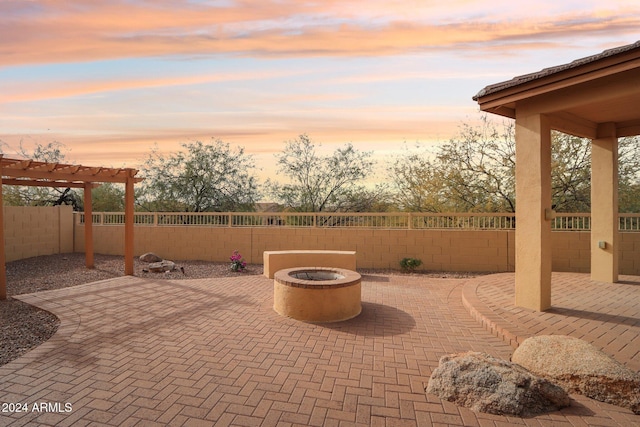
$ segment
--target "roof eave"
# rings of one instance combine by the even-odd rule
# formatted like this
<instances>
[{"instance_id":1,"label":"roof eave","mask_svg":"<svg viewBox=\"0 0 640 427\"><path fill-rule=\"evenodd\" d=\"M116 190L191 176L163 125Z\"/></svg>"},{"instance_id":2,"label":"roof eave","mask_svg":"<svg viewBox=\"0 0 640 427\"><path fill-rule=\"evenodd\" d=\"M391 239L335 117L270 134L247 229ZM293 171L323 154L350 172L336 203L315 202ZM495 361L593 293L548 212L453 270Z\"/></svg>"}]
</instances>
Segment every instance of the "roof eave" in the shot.
<instances>
[{"instance_id":1,"label":"roof eave","mask_svg":"<svg viewBox=\"0 0 640 427\"><path fill-rule=\"evenodd\" d=\"M582 60L578 60L566 65L555 67L518 77L505 82L487 86L473 96L473 100L479 103L482 111L489 111L499 107L510 109L508 105L524 99L540 95L566 87L594 80L605 76L640 67L640 41L614 54L605 56L598 55ZM499 111L495 114L505 115Z\"/></svg>"}]
</instances>

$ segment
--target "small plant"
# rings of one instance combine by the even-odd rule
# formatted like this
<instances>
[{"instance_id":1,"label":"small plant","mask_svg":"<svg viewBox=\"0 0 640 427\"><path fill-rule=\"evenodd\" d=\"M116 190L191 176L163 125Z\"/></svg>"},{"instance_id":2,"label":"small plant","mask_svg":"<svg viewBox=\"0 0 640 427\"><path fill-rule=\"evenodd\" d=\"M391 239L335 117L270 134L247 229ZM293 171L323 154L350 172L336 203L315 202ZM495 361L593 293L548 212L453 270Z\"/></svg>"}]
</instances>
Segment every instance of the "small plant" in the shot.
<instances>
[{"instance_id":1,"label":"small plant","mask_svg":"<svg viewBox=\"0 0 640 427\"><path fill-rule=\"evenodd\" d=\"M234 250L231 256L230 255L231 266L231 270L236 272L244 270L246 267L246 262L242 259L242 255L240 254L238 250Z\"/></svg>"},{"instance_id":2,"label":"small plant","mask_svg":"<svg viewBox=\"0 0 640 427\"><path fill-rule=\"evenodd\" d=\"M422 263L421 259L407 257L400 260L400 265L403 271L407 272L411 272L418 268Z\"/></svg>"}]
</instances>

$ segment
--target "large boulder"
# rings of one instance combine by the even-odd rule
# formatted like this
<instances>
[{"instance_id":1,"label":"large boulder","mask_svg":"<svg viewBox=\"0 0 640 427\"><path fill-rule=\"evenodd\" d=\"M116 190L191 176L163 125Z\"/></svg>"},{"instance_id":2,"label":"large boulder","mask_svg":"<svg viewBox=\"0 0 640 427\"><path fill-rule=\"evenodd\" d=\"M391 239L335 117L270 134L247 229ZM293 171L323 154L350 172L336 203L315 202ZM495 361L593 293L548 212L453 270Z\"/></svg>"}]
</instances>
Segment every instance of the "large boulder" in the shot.
<instances>
[{"instance_id":1,"label":"large boulder","mask_svg":"<svg viewBox=\"0 0 640 427\"><path fill-rule=\"evenodd\" d=\"M566 392L560 387L544 379L534 376L518 365L478 352L466 352L441 357L438 367L434 370L425 391L446 400L468 408L474 411L502 415L512 415L525 416L557 410L570 405L571 400Z\"/></svg>"},{"instance_id":2,"label":"large boulder","mask_svg":"<svg viewBox=\"0 0 640 427\"><path fill-rule=\"evenodd\" d=\"M579 393L596 400L628 408L640 415L640 374L631 370L585 341L567 336L556 335L552 336L537 336L526 339L515 351L511 360L535 374L549 379L557 383L570 393Z\"/></svg>"},{"instance_id":3,"label":"large boulder","mask_svg":"<svg viewBox=\"0 0 640 427\"><path fill-rule=\"evenodd\" d=\"M163 260L159 262L150 263L147 269L151 272L164 272L173 271L176 269L176 265L174 262L167 260Z\"/></svg>"},{"instance_id":4,"label":"large boulder","mask_svg":"<svg viewBox=\"0 0 640 427\"><path fill-rule=\"evenodd\" d=\"M139 257L140 261L148 263L162 262L162 258L155 254L151 252L149 252L144 254Z\"/></svg>"}]
</instances>

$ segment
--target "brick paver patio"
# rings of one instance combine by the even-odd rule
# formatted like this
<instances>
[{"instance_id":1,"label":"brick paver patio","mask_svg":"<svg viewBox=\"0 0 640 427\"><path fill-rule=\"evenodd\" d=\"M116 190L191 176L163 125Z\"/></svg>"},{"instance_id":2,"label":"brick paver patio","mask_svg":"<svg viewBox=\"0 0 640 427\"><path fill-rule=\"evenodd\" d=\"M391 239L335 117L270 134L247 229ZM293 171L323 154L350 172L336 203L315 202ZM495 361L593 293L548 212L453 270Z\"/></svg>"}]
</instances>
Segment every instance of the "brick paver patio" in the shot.
<instances>
[{"instance_id":1,"label":"brick paver patio","mask_svg":"<svg viewBox=\"0 0 640 427\"><path fill-rule=\"evenodd\" d=\"M471 316L463 304L463 293L480 307L473 312L479 320L486 309L481 285L472 280L373 275L363 277L363 314L347 322L320 325L299 322L279 316L272 309L272 281L261 276L239 276L235 278L170 281L125 277L59 290L20 296L20 299L53 312L62 320L59 330L49 341L13 362L0 367L0 403L27 404L27 412L0 413L0 426L44 425L73 426L91 425L122 426L184 425L291 426L446 426L527 426L640 425L640 417L627 410L574 395L574 404L565 410L530 418L521 418L478 414L424 393L424 388L441 355L469 350L483 351L508 360L513 348L488 331ZM638 313L622 313L637 335L624 337L637 349ZM621 320L608 316L611 334L617 334ZM33 410L42 403L49 404L41 413ZM574 311L567 316L579 318L582 313ZM513 324L518 331L532 328ZM496 281L506 280L504 275L496 275Z\"/></svg>"},{"instance_id":2,"label":"brick paver patio","mask_svg":"<svg viewBox=\"0 0 640 427\"><path fill-rule=\"evenodd\" d=\"M514 306L514 275L506 273L479 277L466 283L463 290L463 301L474 317L485 325L486 329L515 347L525 339L534 335L557 334L567 335L586 340L634 370L640 371L640 276L620 276L618 284L591 281L588 274L560 273L552 273L552 308L542 313Z\"/></svg>"}]
</instances>

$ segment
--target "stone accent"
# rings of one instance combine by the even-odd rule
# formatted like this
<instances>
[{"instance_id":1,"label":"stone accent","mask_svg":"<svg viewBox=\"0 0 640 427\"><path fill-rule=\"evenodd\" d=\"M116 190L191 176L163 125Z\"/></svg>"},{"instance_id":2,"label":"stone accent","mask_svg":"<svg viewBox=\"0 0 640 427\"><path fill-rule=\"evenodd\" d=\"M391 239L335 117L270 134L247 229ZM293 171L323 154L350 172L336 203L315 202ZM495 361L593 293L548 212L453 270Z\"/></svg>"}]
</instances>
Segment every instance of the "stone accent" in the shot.
<instances>
[{"instance_id":1,"label":"stone accent","mask_svg":"<svg viewBox=\"0 0 640 427\"><path fill-rule=\"evenodd\" d=\"M560 387L545 379L534 376L518 365L494 357L484 353L474 352L467 352L442 356L439 365L433 372L425 391L446 400L468 408L474 411L502 415L513 415L524 416L553 411L570 405L571 400L566 392Z\"/></svg>"},{"instance_id":2,"label":"stone accent","mask_svg":"<svg viewBox=\"0 0 640 427\"><path fill-rule=\"evenodd\" d=\"M154 253L150 252L149 252L140 256L139 260L143 262L152 263L161 262L163 259Z\"/></svg>"},{"instance_id":3,"label":"stone accent","mask_svg":"<svg viewBox=\"0 0 640 427\"><path fill-rule=\"evenodd\" d=\"M167 260L162 260L162 261L149 264L148 270L151 272L162 272L173 271L177 268L174 262Z\"/></svg>"},{"instance_id":4,"label":"stone accent","mask_svg":"<svg viewBox=\"0 0 640 427\"><path fill-rule=\"evenodd\" d=\"M549 379L559 384L570 393L579 393L596 400L628 408L636 414L640 414L640 374L628 368L587 342L573 337L561 335L544 335L526 339L515 351L511 360L535 374Z\"/></svg>"}]
</instances>

